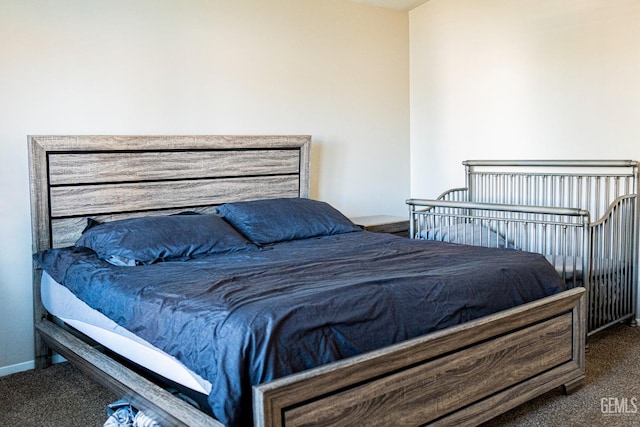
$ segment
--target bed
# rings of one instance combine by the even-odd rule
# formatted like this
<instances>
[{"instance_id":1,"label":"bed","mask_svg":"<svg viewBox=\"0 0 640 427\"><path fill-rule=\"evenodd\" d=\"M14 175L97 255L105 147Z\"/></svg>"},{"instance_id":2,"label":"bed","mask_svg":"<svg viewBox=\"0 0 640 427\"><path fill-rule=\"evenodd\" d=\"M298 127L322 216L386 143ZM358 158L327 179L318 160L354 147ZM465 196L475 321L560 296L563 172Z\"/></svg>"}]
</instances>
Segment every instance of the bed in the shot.
<instances>
[{"instance_id":1,"label":"bed","mask_svg":"<svg viewBox=\"0 0 640 427\"><path fill-rule=\"evenodd\" d=\"M588 334L593 334L621 321L636 322L638 237L637 233L637 162L629 160L544 160L540 161L508 160L470 160L465 162L466 187L447 190L434 200L422 199L408 199L411 219L410 224L412 237L473 245L517 249L543 254L555 267L561 277L572 287L582 286L586 288L588 304Z\"/></svg>"},{"instance_id":2,"label":"bed","mask_svg":"<svg viewBox=\"0 0 640 427\"><path fill-rule=\"evenodd\" d=\"M355 348L354 353L252 385L253 424L272 425L476 425L554 387L564 386L567 392L579 387L584 380L585 311L584 290L579 286L435 330L396 337L393 342L375 344L375 348ZM99 224L156 217L199 221L215 212L222 206L275 200L308 200L310 136L34 136L29 138L34 252L68 256L72 252L84 260L73 265L97 263L112 276L113 269L97 259L94 252L70 246L88 233L86 230L88 218ZM88 374L166 425L222 425L207 410L198 410L164 389L164 381L150 381L141 373L156 368L146 365L142 371L126 361L136 355L112 355L112 351L102 351L91 338L102 340L91 328L82 327L90 320L74 318L76 312L64 312L51 289L66 278L54 269L43 274L39 262L34 264L34 312L36 330L36 361L39 368L51 363L52 350L58 352ZM353 260L346 262L345 246L337 241L348 241L348 247L357 247L360 267L375 264L382 284L395 282L384 274L404 277L406 286L412 286L429 243L352 229L313 238L334 249L321 251L335 254L332 272L342 271L350 284L371 280L365 268L353 269ZM270 250L238 251L223 255L244 260L256 252L269 267L255 272L257 265L254 259L245 264L244 276L267 275L280 284L281 279L295 278L314 288L315 271L307 270L313 262L284 267L277 251L285 251L317 257L317 250L308 248L306 238L269 246ZM116 340L129 338L141 346L142 361L164 357L169 364L181 360L180 352L166 351L149 356L144 336L119 338L118 323L110 326ZM216 388L215 376L194 374L184 361L183 378L167 378L168 383L187 382L192 389L208 390L207 381ZM164 270L159 276L183 277L181 262L152 263L151 267ZM408 321L417 327L426 327L408 315L404 320L383 317L395 312L399 317L401 310L380 310L385 326ZM384 270L384 264L395 265L400 252L415 262L398 269ZM528 253L525 263L539 263L547 272L554 271L542 257ZM203 276L222 274L200 264L207 257L196 259ZM484 257L495 258L493 250L504 256L504 250L492 248ZM445 253L458 245L437 244ZM516 262L515 254L507 252L505 262ZM351 300L342 301L352 307L367 307ZM328 262L325 258L316 259L316 267ZM168 367L162 377L180 369ZM301 303L301 311L315 303ZM376 296L363 294L363 302ZM229 347L224 354L239 350ZM331 294L342 295L336 288ZM267 313L272 306L262 306ZM136 283L128 278L123 283ZM139 267L118 267L131 270Z\"/></svg>"}]
</instances>

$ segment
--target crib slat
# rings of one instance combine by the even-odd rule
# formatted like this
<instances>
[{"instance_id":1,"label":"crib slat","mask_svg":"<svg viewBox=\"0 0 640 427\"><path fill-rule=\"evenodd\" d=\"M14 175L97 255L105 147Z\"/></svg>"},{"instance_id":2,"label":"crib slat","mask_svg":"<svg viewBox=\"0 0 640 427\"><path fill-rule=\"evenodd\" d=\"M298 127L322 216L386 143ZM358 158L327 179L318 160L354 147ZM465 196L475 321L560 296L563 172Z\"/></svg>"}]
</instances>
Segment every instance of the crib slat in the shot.
<instances>
[{"instance_id":1,"label":"crib slat","mask_svg":"<svg viewBox=\"0 0 640 427\"><path fill-rule=\"evenodd\" d=\"M541 253L557 265L560 274L572 286L584 285L589 299L589 333L593 333L619 321L635 318L638 240L637 224L638 218L636 193L638 188L638 162L629 160L470 160L463 162L466 172L466 188L456 192L457 197L441 197L437 200L411 199L407 201L411 208L412 237L418 237L429 227L447 225L449 232L462 224L483 227L479 236L462 236L463 243L478 245L498 244L497 238L489 242L489 233L496 233L504 238L510 247Z\"/></svg>"}]
</instances>

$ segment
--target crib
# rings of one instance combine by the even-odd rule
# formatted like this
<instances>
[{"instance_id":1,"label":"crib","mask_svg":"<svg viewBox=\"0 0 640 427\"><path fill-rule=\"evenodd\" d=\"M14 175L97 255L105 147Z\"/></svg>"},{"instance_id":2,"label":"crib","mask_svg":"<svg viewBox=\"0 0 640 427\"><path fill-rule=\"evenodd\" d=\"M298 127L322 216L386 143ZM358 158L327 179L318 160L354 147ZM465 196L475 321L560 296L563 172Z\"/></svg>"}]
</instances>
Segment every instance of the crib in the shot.
<instances>
[{"instance_id":1,"label":"crib","mask_svg":"<svg viewBox=\"0 0 640 427\"><path fill-rule=\"evenodd\" d=\"M466 172L466 187L447 190L436 199L407 199L410 213L409 233L411 238L528 251L542 254L551 262L569 287L584 286L588 300L588 335L593 334L626 319L635 325L637 303L637 250L638 246L637 223L637 162L629 160L546 160L540 161L472 160L462 162Z\"/></svg>"}]
</instances>

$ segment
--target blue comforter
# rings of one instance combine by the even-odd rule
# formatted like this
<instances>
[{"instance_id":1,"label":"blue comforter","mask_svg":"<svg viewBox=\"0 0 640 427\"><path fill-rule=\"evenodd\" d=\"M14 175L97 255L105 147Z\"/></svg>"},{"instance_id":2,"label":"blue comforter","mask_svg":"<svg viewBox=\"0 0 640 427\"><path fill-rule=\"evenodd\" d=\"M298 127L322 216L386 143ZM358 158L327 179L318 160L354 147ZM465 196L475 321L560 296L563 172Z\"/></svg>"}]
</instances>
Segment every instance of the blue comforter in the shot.
<instances>
[{"instance_id":1,"label":"blue comforter","mask_svg":"<svg viewBox=\"0 0 640 427\"><path fill-rule=\"evenodd\" d=\"M89 249L77 248L56 249L37 254L35 258L54 279L67 287L82 300L126 328L172 355L213 384L208 400L215 417L230 426L251 424L251 386L290 374L389 345L563 291L564 286L553 267L541 255L505 249L491 249L429 241L414 240L363 231L280 243L255 251L211 255L183 262L166 262L146 266L116 267L101 260Z\"/></svg>"}]
</instances>

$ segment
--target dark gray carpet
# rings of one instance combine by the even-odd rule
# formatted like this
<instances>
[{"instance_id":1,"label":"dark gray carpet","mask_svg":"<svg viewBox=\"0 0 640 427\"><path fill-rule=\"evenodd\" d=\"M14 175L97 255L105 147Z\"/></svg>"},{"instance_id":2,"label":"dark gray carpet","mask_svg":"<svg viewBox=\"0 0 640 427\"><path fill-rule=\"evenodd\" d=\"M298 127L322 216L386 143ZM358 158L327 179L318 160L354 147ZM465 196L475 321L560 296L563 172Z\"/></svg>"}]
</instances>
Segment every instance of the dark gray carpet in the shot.
<instances>
[{"instance_id":1,"label":"dark gray carpet","mask_svg":"<svg viewBox=\"0 0 640 427\"><path fill-rule=\"evenodd\" d=\"M84 376L81 372L68 363L60 363L45 369L27 371L0 378L0 426L23 427L57 427L102 426L106 420L106 404L116 401L118 397L97 383Z\"/></svg>"},{"instance_id":2,"label":"dark gray carpet","mask_svg":"<svg viewBox=\"0 0 640 427\"><path fill-rule=\"evenodd\" d=\"M576 427L591 426L640 426L640 351L640 327L618 325L588 339L589 347L586 358L587 381L584 387L570 396L563 395L560 389L554 390L515 409L483 425L483 427L512 426ZM119 398L91 380L67 363L62 363L43 370L33 370L0 378L0 426L74 427L79 426L102 426L106 418L106 405ZM627 402L627 413L618 413L625 398ZM602 399L607 399L603 407Z\"/></svg>"}]
</instances>

